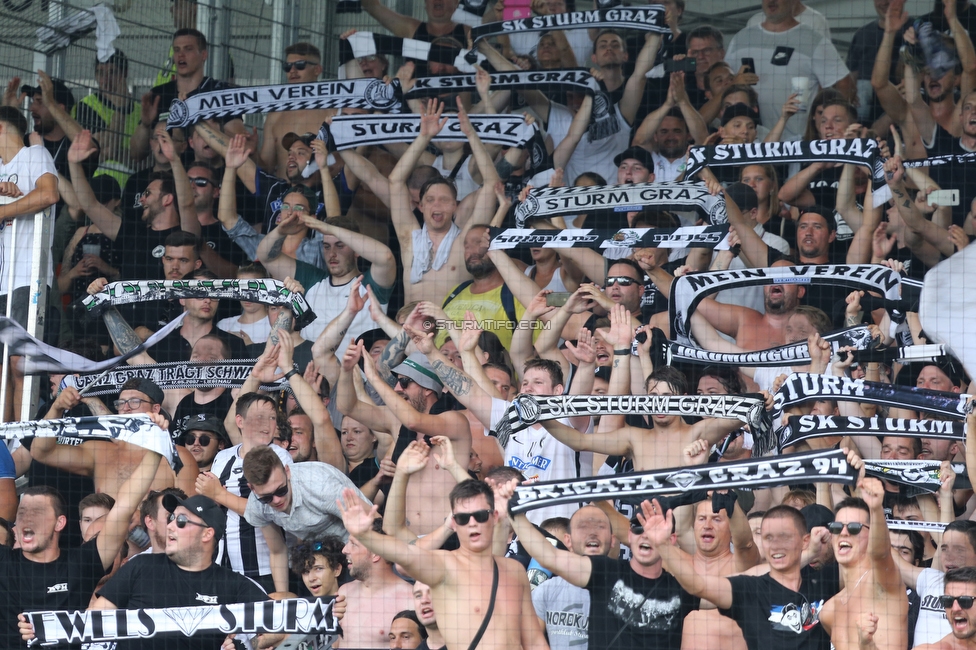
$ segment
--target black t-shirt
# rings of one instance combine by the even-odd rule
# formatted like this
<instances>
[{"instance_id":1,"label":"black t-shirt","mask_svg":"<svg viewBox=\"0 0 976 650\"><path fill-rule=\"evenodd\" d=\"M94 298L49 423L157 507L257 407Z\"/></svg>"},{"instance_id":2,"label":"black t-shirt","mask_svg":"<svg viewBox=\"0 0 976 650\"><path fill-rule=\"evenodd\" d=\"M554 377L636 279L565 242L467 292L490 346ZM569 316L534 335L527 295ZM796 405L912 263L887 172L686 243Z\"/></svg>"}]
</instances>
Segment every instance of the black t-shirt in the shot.
<instances>
[{"instance_id":1,"label":"black t-shirt","mask_svg":"<svg viewBox=\"0 0 976 650\"><path fill-rule=\"evenodd\" d=\"M952 220L955 225L962 226L965 220L971 204L976 195L976 181L973 177L968 165L962 164L952 164L950 165L936 165L927 168L932 179L940 188L945 190L958 189L960 194L960 202L958 206L952 207ZM952 135L937 125L936 132L930 147L926 147L928 156L932 157L950 154L960 154L971 153L961 147L960 138ZM931 134L921 134L924 140L928 138Z\"/></svg>"},{"instance_id":2,"label":"black t-shirt","mask_svg":"<svg viewBox=\"0 0 976 650\"><path fill-rule=\"evenodd\" d=\"M236 266L241 266L250 261L242 248L236 244L223 229L219 221L212 224L201 226L201 240L221 257Z\"/></svg>"},{"instance_id":3,"label":"black t-shirt","mask_svg":"<svg viewBox=\"0 0 976 650\"><path fill-rule=\"evenodd\" d=\"M267 600L267 595L255 582L231 570L212 564L204 571L192 572L181 569L164 554L146 554L132 558L100 589L99 594L120 609L134 609L210 605L256 602ZM140 640L118 642L115 650L168 650L174 648L191 650L218 649L227 635L198 632L191 638L170 635Z\"/></svg>"},{"instance_id":4,"label":"black t-shirt","mask_svg":"<svg viewBox=\"0 0 976 650\"><path fill-rule=\"evenodd\" d=\"M828 598L813 582L805 580L801 582L799 593L787 589L767 574L762 576L735 576L728 578L732 586L732 607L728 610L720 610L720 613L733 619L739 624L749 650L828 650L829 638L819 621L820 611Z\"/></svg>"},{"instance_id":5,"label":"black t-shirt","mask_svg":"<svg viewBox=\"0 0 976 650\"><path fill-rule=\"evenodd\" d=\"M115 240L117 246L127 252L123 255L121 273L121 280L157 280L163 278L161 260L165 250L164 241L171 233L180 231L180 227L174 227L164 230L158 231L147 228L145 223L140 221L136 222L123 220Z\"/></svg>"},{"instance_id":6,"label":"black t-shirt","mask_svg":"<svg viewBox=\"0 0 976 650\"><path fill-rule=\"evenodd\" d=\"M699 607L700 599L687 593L670 573L664 572L656 579L647 579L637 574L626 561L614 560L601 556L590 557L592 566L590 580L585 588L590 592L589 645L595 648L613 648L617 650L670 650L680 647L684 617Z\"/></svg>"},{"instance_id":7,"label":"black t-shirt","mask_svg":"<svg viewBox=\"0 0 976 650\"><path fill-rule=\"evenodd\" d=\"M22 551L0 547L0 643L0 647L7 648L25 647L17 628L17 614L24 612L59 610L85 610L99 581L106 573L97 549L96 540L92 540L78 548L61 550L57 560L43 564L24 559Z\"/></svg>"},{"instance_id":8,"label":"black t-shirt","mask_svg":"<svg viewBox=\"0 0 976 650\"><path fill-rule=\"evenodd\" d=\"M172 101L178 99L178 92L176 80L174 79L166 83L155 86L151 89L151 93L160 97L159 110L160 114L169 112ZM208 77L204 76L199 86L188 94L188 97L196 94L236 87L234 85ZM228 119L217 119L222 123L228 121ZM230 119L241 119L238 117Z\"/></svg>"},{"instance_id":9,"label":"black t-shirt","mask_svg":"<svg viewBox=\"0 0 976 650\"><path fill-rule=\"evenodd\" d=\"M183 444L182 437L191 418L203 414L213 415L222 421L230 409L233 399L229 390L225 390L218 398L206 404L197 404L194 400L194 394L190 393L180 401L175 412L170 433L175 444Z\"/></svg>"}]
</instances>

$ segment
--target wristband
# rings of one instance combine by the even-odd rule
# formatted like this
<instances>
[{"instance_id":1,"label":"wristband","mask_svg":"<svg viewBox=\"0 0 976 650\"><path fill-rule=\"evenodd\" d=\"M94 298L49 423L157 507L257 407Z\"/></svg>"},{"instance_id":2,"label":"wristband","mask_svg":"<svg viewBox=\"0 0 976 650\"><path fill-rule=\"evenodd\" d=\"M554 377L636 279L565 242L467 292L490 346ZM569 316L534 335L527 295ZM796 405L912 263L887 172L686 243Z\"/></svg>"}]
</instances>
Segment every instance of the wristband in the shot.
<instances>
[{"instance_id":1,"label":"wristband","mask_svg":"<svg viewBox=\"0 0 976 650\"><path fill-rule=\"evenodd\" d=\"M615 349L613 353L615 357L616 356L629 356L633 353L630 349L618 350Z\"/></svg>"},{"instance_id":2,"label":"wristband","mask_svg":"<svg viewBox=\"0 0 976 650\"><path fill-rule=\"evenodd\" d=\"M286 380L290 380L290 378L294 376L299 374L297 370L293 369L292 369L285 373L284 377Z\"/></svg>"}]
</instances>

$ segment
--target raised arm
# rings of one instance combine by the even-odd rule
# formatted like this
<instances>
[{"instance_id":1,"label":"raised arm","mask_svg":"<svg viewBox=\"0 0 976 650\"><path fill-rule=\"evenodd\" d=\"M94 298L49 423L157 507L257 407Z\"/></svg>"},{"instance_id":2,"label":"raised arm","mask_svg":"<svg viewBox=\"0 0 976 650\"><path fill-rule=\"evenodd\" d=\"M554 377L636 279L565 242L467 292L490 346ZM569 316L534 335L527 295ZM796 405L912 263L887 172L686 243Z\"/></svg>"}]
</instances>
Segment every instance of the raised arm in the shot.
<instances>
[{"instance_id":1,"label":"raised arm","mask_svg":"<svg viewBox=\"0 0 976 650\"><path fill-rule=\"evenodd\" d=\"M363 0L362 7L366 12L376 20L386 29L396 36L403 38L412 38L421 23L418 19L398 13L388 8L382 4L381 0Z\"/></svg>"},{"instance_id":2,"label":"raised arm","mask_svg":"<svg viewBox=\"0 0 976 650\"><path fill-rule=\"evenodd\" d=\"M343 492L343 497L338 503L342 516L343 525L350 534L355 536L367 549L389 561L401 565L409 575L433 587L441 584L449 577L444 553L429 551L418 545L410 545L393 536L377 533L372 530L372 523L377 514L378 507L374 505L370 511L366 511L362 501L353 489L347 487Z\"/></svg>"},{"instance_id":3,"label":"raised arm","mask_svg":"<svg viewBox=\"0 0 976 650\"><path fill-rule=\"evenodd\" d=\"M476 131L472 126L459 95L457 99L458 112L457 117L462 133L467 137L472 152L472 156L482 175L482 187L477 192L477 198L470 216L466 221L463 228L464 233L468 232L474 226L488 224L494 215L496 203L495 185L500 179L492 157L480 139Z\"/></svg>"},{"instance_id":4,"label":"raised arm","mask_svg":"<svg viewBox=\"0 0 976 650\"><path fill-rule=\"evenodd\" d=\"M362 423L372 430L393 433L391 424L385 411L379 407L362 401L358 399L353 381L353 373L358 371L358 361L363 354L362 343L350 344L342 358L341 369L337 386L336 404L339 410L343 415L350 417Z\"/></svg>"},{"instance_id":5,"label":"raised arm","mask_svg":"<svg viewBox=\"0 0 976 650\"><path fill-rule=\"evenodd\" d=\"M155 477L161 457L156 451L146 450L141 461L115 494L116 501L106 518L104 527L97 537L96 545L105 571L110 570L119 551L127 536L132 516L148 492ZM124 446L129 443L116 443Z\"/></svg>"},{"instance_id":6,"label":"raised arm","mask_svg":"<svg viewBox=\"0 0 976 650\"><path fill-rule=\"evenodd\" d=\"M312 230L316 230L324 235L330 235L335 237L346 246L354 250L357 254L372 264L370 271L373 279L376 283L385 288L391 288L396 280L396 261L390 248L378 240L363 234L333 225L309 215L302 215L301 219L305 226Z\"/></svg>"},{"instance_id":7,"label":"raised arm","mask_svg":"<svg viewBox=\"0 0 976 650\"><path fill-rule=\"evenodd\" d=\"M98 150L93 146L90 131L85 130L80 132L72 143L68 153L69 171L71 178L72 185L80 205L92 222L110 239L115 241L121 226L122 220L103 205L99 203L87 179L81 163Z\"/></svg>"},{"instance_id":8,"label":"raised arm","mask_svg":"<svg viewBox=\"0 0 976 650\"><path fill-rule=\"evenodd\" d=\"M327 463L345 473L347 465L337 436L328 413L318 394L305 379L302 373L294 369L294 344L290 335L281 335L279 339L280 350L278 356L278 367L287 379L296 400L313 424L313 438L319 461Z\"/></svg>"},{"instance_id":9,"label":"raised arm","mask_svg":"<svg viewBox=\"0 0 976 650\"><path fill-rule=\"evenodd\" d=\"M297 267L295 258L283 253L284 244L290 229L294 229L296 225L300 222L301 216L299 212L290 210L282 210L279 222L262 240L257 249L257 257L274 278L282 280L286 277L294 277Z\"/></svg>"},{"instance_id":10,"label":"raised arm","mask_svg":"<svg viewBox=\"0 0 976 650\"><path fill-rule=\"evenodd\" d=\"M634 428L626 426L609 433L598 433L584 434L573 428L554 420L539 422L553 437L572 449L579 451L592 451L610 455L626 455L633 453L633 447L630 436Z\"/></svg>"},{"instance_id":11,"label":"raised arm","mask_svg":"<svg viewBox=\"0 0 976 650\"><path fill-rule=\"evenodd\" d=\"M905 0L895 0L889 4L884 21L884 32L881 43L877 52L871 78L871 85L883 109L894 122L901 125L909 114L908 105L905 99L890 80L890 74L894 45L897 34L908 19L908 15L904 8Z\"/></svg>"},{"instance_id":12,"label":"raised arm","mask_svg":"<svg viewBox=\"0 0 976 650\"><path fill-rule=\"evenodd\" d=\"M206 121L201 121L194 124L194 132L199 134L210 147L220 155L226 157L231 137L221 131L219 127ZM239 169L238 176L247 189L253 193L257 191L256 179L257 165L249 156Z\"/></svg>"},{"instance_id":13,"label":"raised arm","mask_svg":"<svg viewBox=\"0 0 976 650\"><path fill-rule=\"evenodd\" d=\"M417 535L410 531L406 524L406 488L411 476L425 468L429 460L429 446L416 440L411 442L398 459L386 502L383 520L383 528L384 532L408 544L416 543Z\"/></svg>"},{"instance_id":14,"label":"raised arm","mask_svg":"<svg viewBox=\"0 0 976 650\"><path fill-rule=\"evenodd\" d=\"M312 347L313 360L318 371L326 377L330 385L334 385L339 376L339 366L336 354L338 347L356 316L365 307L365 300L361 295L359 289L361 285L363 276L358 276L350 287L350 294L345 308L338 316L331 321L317 338Z\"/></svg>"},{"instance_id":15,"label":"raised arm","mask_svg":"<svg viewBox=\"0 0 976 650\"><path fill-rule=\"evenodd\" d=\"M891 544L883 506L884 488L880 480L874 478L866 477L860 480L858 486L858 493L870 507L870 524L868 544L868 552L874 572L875 579L880 587L888 594L904 594L904 587L902 577L897 569L892 553Z\"/></svg>"},{"instance_id":16,"label":"raised arm","mask_svg":"<svg viewBox=\"0 0 976 650\"><path fill-rule=\"evenodd\" d=\"M691 594L710 601L721 609L730 609L733 603L731 583L727 578L701 573L696 570L692 556L680 549L672 540L673 510L667 511L666 516L662 516L663 509L656 498L652 502L644 501L641 505L641 513L637 516L643 525L644 533L650 540L655 550L661 555L665 569L675 577L683 588Z\"/></svg>"},{"instance_id":17,"label":"raised arm","mask_svg":"<svg viewBox=\"0 0 976 650\"><path fill-rule=\"evenodd\" d=\"M656 56L661 44L661 36L657 34L646 34L645 42L635 61L634 70L625 85L623 95L618 105L622 115L628 124L633 124L643 95L646 82L646 75L653 67Z\"/></svg>"}]
</instances>

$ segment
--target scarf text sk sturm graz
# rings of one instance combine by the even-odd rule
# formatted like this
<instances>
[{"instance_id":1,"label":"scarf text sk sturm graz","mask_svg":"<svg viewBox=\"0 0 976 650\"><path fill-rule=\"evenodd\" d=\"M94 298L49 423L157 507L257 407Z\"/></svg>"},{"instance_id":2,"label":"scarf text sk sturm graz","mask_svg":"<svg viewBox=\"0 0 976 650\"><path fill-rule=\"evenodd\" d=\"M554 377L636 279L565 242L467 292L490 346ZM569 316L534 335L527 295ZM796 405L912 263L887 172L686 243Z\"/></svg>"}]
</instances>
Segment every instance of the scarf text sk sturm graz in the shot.
<instances>
[{"instance_id":1,"label":"scarf text sk sturm graz","mask_svg":"<svg viewBox=\"0 0 976 650\"><path fill-rule=\"evenodd\" d=\"M600 89L593 75L583 69L560 69L556 70L494 72L490 74L492 91L507 90L536 90L547 92L558 90L575 91L591 95ZM417 78L411 89L404 94L406 99L435 96L450 92L468 92L477 90L475 74L466 75L449 75Z\"/></svg>"},{"instance_id":2,"label":"scarf text sk sturm graz","mask_svg":"<svg viewBox=\"0 0 976 650\"><path fill-rule=\"evenodd\" d=\"M867 166L871 171L872 178L879 183L884 181L883 165L880 155L880 150L876 141L868 138L850 139L777 142L767 143L730 144L709 146L695 146L690 149L686 167L686 177L693 177L705 167L730 166L741 166L751 164L813 163L841 163Z\"/></svg>"},{"instance_id":3,"label":"scarf text sk sturm graz","mask_svg":"<svg viewBox=\"0 0 976 650\"><path fill-rule=\"evenodd\" d=\"M517 33L586 28L588 29L619 28L664 34L671 33L665 19L665 8L661 5L649 5L640 7L618 7L603 9L534 16L527 18L494 22L481 25L471 28L471 40L475 43L484 38Z\"/></svg>"},{"instance_id":4,"label":"scarf text sk sturm graz","mask_svg":"<svg viewBox=\"0 0 976 650\"><path fill-rule=\"evenodd\" d=\"M696 490L756 489L806 483L823 482L853 485L858 472L849 465L843 452L839 450L827 450L717 464L637 472L589 479L548 481L517 486L508 506L513 515L540 508L570 503L620 499L633 503L652 497Z\"/></svg>"},{"instance_id":5,"label":"scarf text sk sturm graz","mask_svg":"<svg viewBox=\"0 0 976 650\"><path fill-rule=\"evenodd\" d=\"M960 421L874 417L803 415L789 417L786 424L777 431L778 447L780 451L807 440L821 437L870 435L875 436L891 436L915 438L930 438L962 441L966 440L964 423Z\"/></svg>"},{"instance_id":6,"label":"scarf text sk sturm graz","mask_svg":"<svg viewBox=\"0 0 976 650\"><path fill-rule=\"evenodd\" d=\"M704 183L693 181L677 181L679 182L626 184L583 187L562 187L534 189L528 193L525 200L516 206L515 214L517 227L521 228L529 218L582 214L605 210L617 212L636 212L647 206L653 206L659 210L680 211L695 211L712 224L723 224L727 222L724 195L711 195Z\"/></svg>"},{"instance_id":7,"label":"scarf text sk sturm graz","mask_svg":"<svg viewBox=\"0 0 976 650\"><path fill-rule=\"evenodd\" d=\"M368 145L377 145L401 142L413 142L420 134L421 116L416 114L375 114L366 115L340 116L333 118L331 125L323 124L319 132L319 138L327 142L330 135L337 151ZM538 130L537 125L526 123L522 115L473 114L468 116L472 126L483 143L511 147L523 148ZM448 121L438 134L432 139L436 142L468 142L468 137L462 131L456 114L446 116Z\"/></svg>"},{"instance_id":8,"label":"scarf text sk sturm graz","mask_svg":"<svg viewBox=\"0 0 976 650\"><path fill-rule=\"evenodd\" d=\"M788 377L774 397L774 417L782 412L783 408L809 401L825 399L836 401L856 401L901 408L939 415L958 420L966 418L966 403L971 396L963 394L897 386L880 382L873 382L846 377L835 377L806 373L793 373Z\"/></svg>"}]
</instances>

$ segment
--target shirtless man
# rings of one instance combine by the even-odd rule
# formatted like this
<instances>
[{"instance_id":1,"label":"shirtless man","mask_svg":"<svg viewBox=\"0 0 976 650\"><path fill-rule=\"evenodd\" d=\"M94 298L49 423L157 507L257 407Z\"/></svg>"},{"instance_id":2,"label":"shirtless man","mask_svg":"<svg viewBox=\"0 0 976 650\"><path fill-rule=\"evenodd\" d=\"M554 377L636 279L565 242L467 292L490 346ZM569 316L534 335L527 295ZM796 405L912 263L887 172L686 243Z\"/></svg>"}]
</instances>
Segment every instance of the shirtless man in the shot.
<instances>
[{"instance_id":1,"label":"shirtless man","mask_svg":"<svg viewBox=\"0 0 976 650\"><path fill-rule=\"evenodd\" d=\"M746 517L736 503L732 521L723 508L713 513L711 498L696 504L693 525L696 547L693 559L697 571L702 574L726 576L746 570L756 565L760 559ZM726 650L746 650L746 645L741 629L733 620L720 615L716 609L699 609L685 618L681 650L709 650L715 648ZM733 527L740 533L732 551L730 545L733 540ZM695 448L704 448L706 454L709 446L700 440L695 443Z\"/></svg>"},{"instance_id":2,"label":"shirtless man","mask_svg":"<svg viewBox=\"0 0 976 650\"><path fill-rule=\"evenodd\" d=\"M340 586L338 593L346 596L347 602L351 605L343 622L343 634L337 647L358 648L389 648L389 623L398 612L412 607L413 592L409 584L393 572L391 563L371 552L351 534L343 550L353 581ZM375 519L373 527L381 531L381 520Z\"/></svg>"},{"instance_id":3,"label":"shirtless man","mask_svg":"<svg viewBox=\"0 0 976 650\"><path fill-rule=\"evenodd\" d=\"M470 428L464 416L455 411L431 413L431 408L440 397L443 386L423 355L415 353L391 370L397 377L397 383L393 389L380 379L371 356L365 353L362 341L347 348L342 360L336 400L340 412L362 423L374 431L388 433L399 439L396 447L403 449L412 440L423 440L425 436L445 436L451 440L459 467L467 467L471 445ZM451 511L446 496L455 483L453 478L430 464L413 477L407 488L407 526L415 535L425 535L441 526ZM358 399L353 383L353 373L360 358L363 359L366 378L386 405L384 409Z\"/></svg>"},{"instance_id":4,"label":"shirtless man","mask_svg":"<svg viewBox=\"0 0 976 650\"><path fill-rule=\"evenodd\" d=\"M844 589L826 603L821 613L821 623L830 635L833 646L839 650L857 649L859 644L858 624L862 614L871 613L878 617L878 629L874 636L874 642L879 650L901 650L907 646L907 632L905 623L908 615L908 604L904 585L892 555L883 506L884 488L879 480L872 478L862 478L858 485L858 492L864 499L850 498L838 503L834 522L828 524L835 557L839 565ZM868 535L859 534L867 527Z\"/></svg>"},{"instance_id":5,"label":"shirtless man","mask_svg":"<svg viewBox=\"0 0 976 650\"><path fill-rule=\"evenodd\" d=\"M60 444L54 437L36 437L31 446L31 457L36 461L72 473L92 478L96 490L118 499L120 488L143 459L146 452L143 448L119 441L89 440L80 445ZM123 385L116 406L119 415L145 414L160 414L163 391L150 380L143 378L133 378ZM150 489L155 490L177 487L192 495L198 470L196 461L184 446L176 446L183 467L177 476L168 463L160 463ZM64 413L81 403L81 396L74 387L68 386L60 392L44 419L58 419L64 417ZM94 415L114 415L99 399L86 399L85 403Z\"/></svg>"},{"instance_id":6,"label":"shirtless man","mask_svg":"<svg viewBox=\"0 0 976 650\"><path fill-rule=\"evenodd\" d=\"M450 289L471 277L464 265L464 238L474 225L486 225L492 217L496 206L494 187L499 178L490 156L471 125L460 103L458 115L461 130L467 137L483 180L471 215L461 229L454 221L458 207L456 187L447 179L434 179L421 187L419 209L423 214L424 228L418 231L406 181L425 148L447 123L447 117L442 119L443 105L432 100L424 108L421 119L420 133L401 158L389 176L391 216L401 248L404 270L405 301L428 300L439 304ZM445 256L442 246L450 249Z\"/></svg>"},{"instance_id":7,"label":"shirtless man","mask_svg":"<svg viewBox=\"0 0 976 650\"><path fill-rule=\"evenodd\" d=\"M281 144L281 138L289 132L300 133L316 133L329 115L334 114L336 110L322 109L308 109L283 112L271 112L266 115L263 138L259 155L261 168L279 178L287 178L288 151ZM285 62L283 66L288 84L312 83L318 80L322 73L320 50L309 43L299 42L285 48Z\"/></svg>"},{"instance_id":8,"label":"shirtless man","mask_svg":"<svg viewBox=\"0 0 976 650\"><path fill-rule=\"evenodd\" d=\"M609 431L585 435L556 421L549 421L541 423L553 437L576 451L590 451L611 455L626 455L633 458L635 472L678 466L681 462L685 448L696 440L704 440L711 446L743 425L739 420L712 418L706 418L690 426L680 416L666 415L652 415L653 429L625 426ZM655 370L645 381L645 390L647 395L688 395L687 382L683 374L669 367ZM614 363L625 356L629 357L632 334L629 328L630 313L628 310L624 318L615 320L605 338L614 348ZM600 428L605 429L603 419ZM621 354L626 349L626 355Z\"/></svg>"},{"instance_id":9,"label":"shirtless man","mask_svg":"<svg viewBox=\"0 0 976 650\"><path fill-rule=\"evenodd\" d=\"M976 568L964 567L948 571L945 576L944 595L940 597L952 629L951 633L935 643L916 646L916 650L964 650L976 648L976 610L972 606L972 600L976 595ZM962 599L966 599L969 605L968 609L963 606Z\"/></svg>"},{"instance_id":10,"label":"shirtless man","mask_svg":"<svg viewBox=\"0 0 976 650\"><path fill-rule=\"evenodd\" d=\"M340 504L345 528L370 551L401 566L411 576L430 586L438 624L448 648L467 648L473 645L482 650L498 650L521 647L525 650L549 649L532 605L529 586L524 567L515 560L492 557L492 534L499 515L496 511L493 491L485 482L470 480L456 486L450 493L451 510L460 546L456 551L427 550L418 545L409 545L393 537L379 534L372 530L377 507L367 513L353 490L346 490ZM490 608L491 614L480 640L475 638ZM490 603L492 591L496 591L494 603Z\"/></svg>"}]
</instances>

